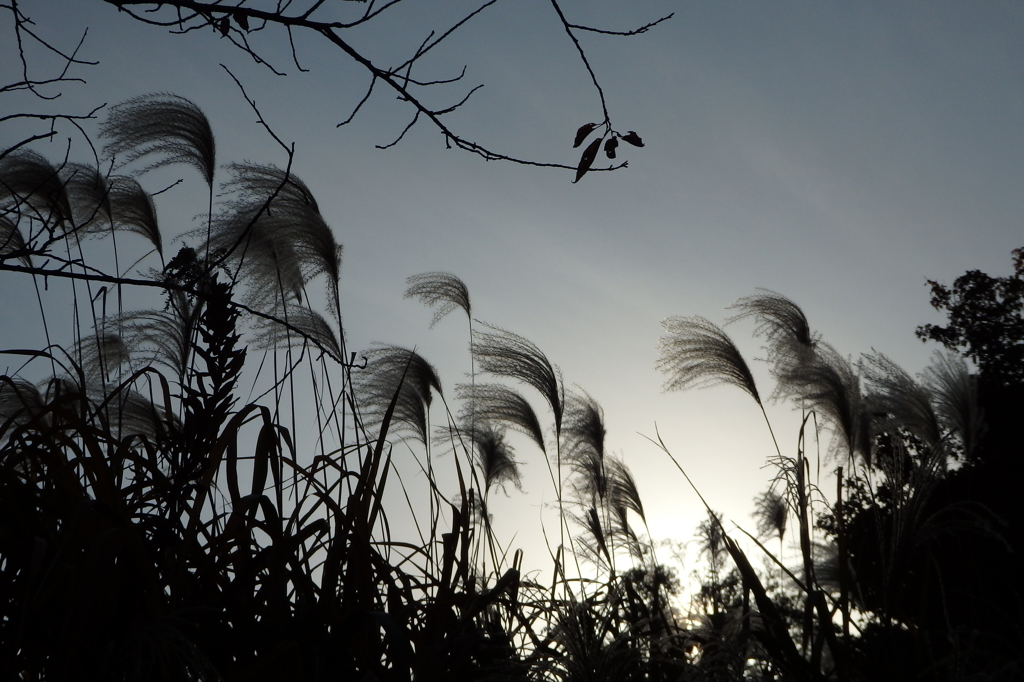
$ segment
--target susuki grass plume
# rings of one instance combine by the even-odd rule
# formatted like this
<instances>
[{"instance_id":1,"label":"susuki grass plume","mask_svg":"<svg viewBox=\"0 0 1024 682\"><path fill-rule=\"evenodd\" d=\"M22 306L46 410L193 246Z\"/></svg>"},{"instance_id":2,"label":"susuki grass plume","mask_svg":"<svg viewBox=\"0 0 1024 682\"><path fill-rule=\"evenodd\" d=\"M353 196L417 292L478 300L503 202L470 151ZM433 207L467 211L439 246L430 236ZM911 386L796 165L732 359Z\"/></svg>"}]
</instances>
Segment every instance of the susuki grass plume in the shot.
<instances>
[{"instance_id":1,"label":"susuki grass plume","mask_svg":"<svg viewBox=\"0 0 1024 682\"><path fill-rule=\"evenodd\" d=\"M461 423L469 423L474 414L478 422L485 424L495 424L510 428L526 435L540 448L542 452L546 452L544 434L538 418L531 405L520 393L509 387L499 384L458 384L455 388L457 398L462 401L462 408L459 414Z\"/></svg>"},{"instance_id":2,"label":"susuki grass plume","mask_svg":"<svg viewBox=\"0 0 1024 682\"><path fill-rule=\"evenodd\" d=\"M463 310L471 322L472 318L471 306L468 289L464 282L455 275L445 272L430 272L412 276L407 279L407 287L404 298L413 298L435 310L430 326L434 326L443 318L451 312L457 309Z\"/></svg>"},{"instance_id":3,"label":"susuki grass plume","mask_svg":"<svg viewBox=\"0 0 1024 682\"><path fill-rule=\"evenodd\" d=\"M515 379L535 388L547 401L554 415L556 434L561 434L564 399L564 392L560 376L557 370L537 346L523 337L506 330L488 326L491 331L475 333L473 352L481 370L499 376Z\"/></svg>"},{"instance_id":4,"label":"susuki grass plume","mask_svg":"<svg viewBox=\"0 0 1024 682\"><path fill-rule=\"evenodd\" d=\"M839 439L840 446L848 457L853 458L859 455L870 465L871 457L871 429L870 416L861 389L861 379L853 363L828 344L819 341L813 359L792 365L779 378L779 384L783 394L796 399L803 406L825 417Z\"/></svg>"},{"instance_id":5,"label":"susuki grass plume","mask_svg":"<svg viewBox=\"0 0 1024 682\"><path fill-rule=\"evenodd\" d=\"M932 403L932 394L889 358L880 353L873 353L863 357L860 366L870 388L865 400L871 413L887 415L897 426L908 430L930 447L937 447L942 437L942 429Z\"/></svg>"},{"instance_id":6,"label":"susuki grass plume","mask_svg":"<svg viewBox=\"0 0 1024 682\"><path fill-rule=\"evenodd\" d=\"M786 530L789 510L784 496L772 490L768 490L755 498L755 508L754 517L758 534L762 537L777 537L781 542Z\"/></svg>"},{"instance_id":7,"label":"susuki grass plume","mask_svg":"<svg viewBox=\"0 0 1024 682\"><path fill-rule=\"evenodd\" d=\"M208 185L212 188L216 163L214 138L210 124L204 113L194 103L180 96L164 93L153 93L134 98L113 106L100 128L100 136L108 140L103 152L109 157L116 157L123 165L153 155L163 157L150 162L143 171L178 163L190 165L200 172Z\"/></svg>"},{"instance_id":8,"label":"susuki grass plume","mask_svg":"<svg viewBox=\"0 0 1024 682\"><path fill-rule=\"evenodd\" d=\"M209 252L235 267L248 289L246 294L258 308L271 312L281 312L291 301L302 302L307 282L320 274L325 276L328 292L328 308L337 323L341 324L338 294L342 249L320 213L318 205L304 183L292 174L273 166L246 163L229 165L232 178L223 187L234 196L218 214L211 218Z\"/></svg>"},{"instance_id":9,"label":"susuki grass plume","mask_svg":"<svg viewBox=\"0 0 1024 682\"><path fill-rule=\"evenodd\" d=\"M54 167L45 157L31 150L15 150L0 159L0 204L8 218L16 221L22 217L39 225L38 229L60 232L71 228L74 219L71 204L58 168ZM31 243L33 235L24 240Z\"/></svg>"},{"instance_id":10,"label":"susuki grass plume","mask_svg":"<svg viewBox=\"0 0 1024 682\"><path fill-rule=\"evenodd\" d=\"M470 435L474 448L474 459L482 475L485 501L493 488L512 484L517 490L522 490L519 463L514 458L514 450L506 440L504 432L489 425L478 425Z\"/></svg>"},{"instance_id":11,"label":"susuki grass plume","mask_svg":"<svg viewBox=\"0 0 1024 682\"><path fill-rule=\"evenodd\" d=\"M84 164L70 162L63 165L60 173L73 215L75 226L84 232L109 229L111 220L110 189L106 178L94 167Z\"/></svg>"},{"instance_id":12,"label":"susuki grass plume","mask_svg":"<svg viewBox=\"0 0 1024 682\"><path fill-rule=\"evenodd\" d=\"M367 425L374 426L380 425L388 414L389 406L393 411L391 418L394 428L405 428L424 445L428 444L428 412L432 399L432 390L441 393L440 380L434 367L415 351L395 346L382 345L368 350L364 354L367 359L366 369L355 376L355 390L363 407Z\"/></svg>"},{"instance_id":13,"label":"susuki grass plume","mask_svg":"<svg viewBox=\"0 0 1024 682\"><path fill-rule=\"evenodd\" d=\"M31 266L31 256L28 251L24 236L16 223L3 215L0 215L0 258L5 258L16 257L23 265Z\"/></svg>"},{"instance_id":14,"label":"susuki grass plume","mask_svg":"<svg viewBox=\"0 0 1024 682\"><path fill-rule=\"evenodd\" d=\"M660 355L656 367L668 376L664 388L671 391L722 384L733 385L746 392L760 405L761 399L752 374L742 355L727 334L704 317L676 317L667 318L663 323L667 334L660 339L659 346Z\"/></svg>"},{"instance_id":15,"label":"susuki grass plume","mask_svg":"<svg viewBox=\"0 0 1024 682\"><path fill-rule=\"evenodd\" d=\"M564 428L566 443L566 457L575 475L574 482L577 492L586 500L586 504L603 505L608 493L608 475L605 458L605 432L603 408L588 394L577 395L573 394L567 402L568 407Z\"/></svg>"},{"instance_id":16,"label":"susuki grass plume","mask_svg":"<svg viewBox=\"0 0 1024 682\"><path fill-rule=\"evenodd\" d=\"M974 454L983 430L983 419L977 396L977 380L970 372L966 362L962 357L952 352L936 351L932 364L924 370L923 382L931 392L937 414L944 427L953 433L958 435L967 458L971 458Z\"/></svg>"},{"instance_id":17,"label":"susuki grass plume","mask_svg":"<svg viewBox=\"0 0 1024 682\"><path fill-rule=\"evenodd\" d=\"M768 344L768 360L776 377L782 374L790 367L804 363L813 355L818 343L818 337L811 329L803 310L791 300L773 291L760 289L757 294L739 299L732 307L740 312L730 318L730 322L753 317L756 323L755 334L764 337Z\"/></svg>"}]
</instances>

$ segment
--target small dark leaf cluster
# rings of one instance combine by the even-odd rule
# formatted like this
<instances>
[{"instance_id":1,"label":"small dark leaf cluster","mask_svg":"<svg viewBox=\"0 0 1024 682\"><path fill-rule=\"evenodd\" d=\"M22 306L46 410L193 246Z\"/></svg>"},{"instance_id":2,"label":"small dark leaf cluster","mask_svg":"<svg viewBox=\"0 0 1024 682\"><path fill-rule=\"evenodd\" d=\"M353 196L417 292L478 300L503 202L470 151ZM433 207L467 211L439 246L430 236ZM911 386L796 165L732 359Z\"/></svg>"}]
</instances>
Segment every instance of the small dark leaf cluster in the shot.
<instances>
[{"instance_id":1,"label":"small dark leaf cluster","mask_svg":"<svg viewBox=\"0 0 1024 682\"><path fill-rule=\"evenodd\" d=\"M593 140L585 149L578 164L576 176L574 182L578 182L591 168L599 153L603 141L605 156L611 160L616 159L616 151L620 139L635 147L643 147L644 143L637 133L632 131L622 135L612 130L609 124L605 123L605 132L599 137ZM597 129L603 124L587 123L577 130L573 147L577 148Z\"/></svg>"}]
</instances>

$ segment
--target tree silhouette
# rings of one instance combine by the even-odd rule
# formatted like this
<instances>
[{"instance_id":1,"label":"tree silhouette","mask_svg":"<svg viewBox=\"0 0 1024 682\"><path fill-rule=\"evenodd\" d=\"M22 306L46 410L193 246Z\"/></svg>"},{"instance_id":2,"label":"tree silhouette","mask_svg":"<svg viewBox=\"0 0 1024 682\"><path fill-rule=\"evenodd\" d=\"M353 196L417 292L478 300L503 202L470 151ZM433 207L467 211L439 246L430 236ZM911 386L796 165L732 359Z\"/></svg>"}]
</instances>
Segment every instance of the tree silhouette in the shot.
<instances>
[{"instance_id":1,"label":"tree silhouette","mask_svg":"<svg viewBox=\"0 0 1024 682\"><path fill-rule=\"evenodd\" d=\"M977 270L972 270L957 278L950 287L929 279L932 305L938 310L946 312L949 318L946 326L928 324L917 327L917 336L923 340L935 340L952 350L959 350L978 364L982 379L1004 385L1024 384L1024 247L1013 250L1014 273L1006 277L994 277Z\"/></svg>"}]
</instances>

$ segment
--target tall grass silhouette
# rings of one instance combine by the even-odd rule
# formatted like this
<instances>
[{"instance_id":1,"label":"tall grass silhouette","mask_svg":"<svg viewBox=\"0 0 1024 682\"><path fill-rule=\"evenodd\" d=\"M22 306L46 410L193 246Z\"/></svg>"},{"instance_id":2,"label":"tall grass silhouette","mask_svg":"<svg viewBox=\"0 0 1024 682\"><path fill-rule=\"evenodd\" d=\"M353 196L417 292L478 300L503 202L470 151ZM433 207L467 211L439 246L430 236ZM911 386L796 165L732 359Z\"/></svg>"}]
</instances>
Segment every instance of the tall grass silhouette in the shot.
<instances>
[{"instance_id":1,"label":"tall grass silhouette","mask_svg":"<svg viewBox=\"0 0 1024 682\"><path fill-rule=\"evenodd\" d=\"M918 381L879 353L853 362L820 338L795 302L765 290L737 301L734 321L752 321L777 387L766 400L739 348L722 328L703 317L668 318L657 364L670 391L726 384L752 397L770 428L774 481L755 502L756 534L735 526L700 496L708 515L697 531L707 569L689 614L673 599L679 582L657 559L639 486L624 457L611 452L603 407L584 389L569 383L539 346L512 331L476 321L467 284L449 272L410 276L405 296L433 309L432 327L457 309L467 314L469 380L443 393L441 375L419 349L382 344L350 354L342 325L341 248L309 188L288 169L250 162L216 166L211 126L197 106L179 96L155 93L114 106L102 126L103 163L52 162L33 150L13 149L0 156L0 271L34 281L46 342L42 348L1 351L17 370L0 378L0 674L9 679L323 680L841 680L858 678L871 633L944 632L906 604L921 592L907 575L942 578L927 562L929 547L967 518L942 503L940 489L954 463L975 453L984 429L974 381L961 358L943 353ZM542 459L556 500L559 530L548 573L526 572L520 552L492 519L496 491L511 495L523 488L522 465ZM146 171L175 164L199 170L208 199L200 229L178 230L157 220L161 199L146 192ZM790 400L800 416L795 448L779 444L765 405ZM825 493L809 462L828 432L837 470L835 495ZM57 325L38 287L67 284L75 315ZM792 520L799 567L789 567L782 543ZM128 290L152 294L145 305L125 310ZM129 266L119 261L130 239L143 255ZM756 570L746 547L764 554L765 570ZM186 242L174 256L163 252L175 237ZM654 442L689 477L659 436ZM777 553L761 543L778 537ZM103 305L115 289L117 306Z\"/></svg>"},{"instance_id":2,"label":"tall grass silhouette","mask_svg":"<svg viewBox=\"0 0 1024 682\"><path fill-rule=\"evenodd\" d=\"M543 676L569 650L558 643L563 611L621 613L610 583L581 601L562 568L558 594L521 576L521 555L499 542L486 521L489 495L521 484L510 433L523 434L547 457L547 435L530 403L510 385L472 382L455 390L460 406L431 424L442 381L428 361L414 351L384 344L364 351L361 364L345 350L339 290L341 250L306 185L287 170L250 162L215 168L214 141L208 122L196 105L176 95L145 95L112 108L99 133L122 175L110 175L92 165L68 162L55 166L34 151L15 150L0 159L1 258L30 276L68 279L74 292L80 284L149 289L164 299L146 308L79 315L70 341L40 350L3 351L24 361L23 374L0 378L0 493L7 516L2 537L4 671L7 676L70 680L82 671L119 679L242 679L259 674L304 678L471 679ZM409 296L436 308L434 321L459 308L470 318L471 358L484 372L539 389L554 413L556 450L561 454L562 378L535 345L496 327L475 333L466 285L448 273L429 273L409 280ZM203 228L177 233L190 242L165 261L168 227L157 222L157 201L144 190L147 170L182 164L198 169L210 193ZM402 474L391 450L399 441L423 455L430 509L416 536L396 538L385 503ZM142 239L150 250L131 269L158 260L144 279L131 278L116 260L112 273L84 261L82 239L110 240L117 231ZM624 528L627 509L643 513L634 481L623 463L611 460L602 498L615 501ZM457 453L440 474L430 453L440 430ZM311 306L309 288L321 284L327 315ZM260 386L256 399L241 400L241 381ZM560 497L564 471L559 458L551 480ZM227 173L214 203L215 174ZM633 623L629 641L641 637L642 623Z\"/></svg>"}]
</instances>

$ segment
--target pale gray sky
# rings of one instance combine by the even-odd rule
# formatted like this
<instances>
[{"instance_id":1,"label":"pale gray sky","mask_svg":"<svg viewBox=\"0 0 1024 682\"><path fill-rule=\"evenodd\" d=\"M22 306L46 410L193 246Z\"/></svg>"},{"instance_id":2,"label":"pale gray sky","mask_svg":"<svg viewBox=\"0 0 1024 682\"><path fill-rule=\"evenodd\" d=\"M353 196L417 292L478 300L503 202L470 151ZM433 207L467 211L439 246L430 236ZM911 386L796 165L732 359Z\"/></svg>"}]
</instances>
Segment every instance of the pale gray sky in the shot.
<instances>
[{"instance_id":1,"label":"pale gray sky","mask_svg":"<svg viewBox=\"0 0 1024 682\"><path fill-rule=\"evenodd\" d=\"M675 11L675 18L638 37L579 36L605 91L614 127L641 133L645 149L623 148L629 169L589 175L574 185L571 173L490 162L445 147L438 132L421 123L395 149L376 150L399 134L411 112L381 87L350 126L336 130L369 83L360 69L331 46L298 37L298 54L310 73L296 74L280 35L264 44L265 54L290 76L275 77L209 31L176 37L140 24L97 0L23 0L19 4L46 37L67 48L89 27L81 56L101 62L79 72L89 83L66 89L58 109L80 111L148 92L175 92L205 109L217 134L219 161L283 162L219 62L239 76L278 135L297 146L294 172L311 186L345 250L341 307L351 350L381 341L416 347L440 369L448 390L468 371L464 323L454 316L429 330L430 312L402 298L406 276L441 269L457 274L468 284L478 318L527 336L606 409L610 450L623 453L636 475L657 538L688 539L702 511L669 462L640 435L659 431L713 505L748 527L752 498L772 475L761 467L773 447L757 407L745 395L726 387L664 395L654 365L661 320L670 315L702 315L722 323L730 303L762 286L785 294L802 305L813 326L843 353L882 351L914 373L924 368L932 350L913 336L915 326L940 319L928 305L927 278L950 282L967 269L1008 273L1011 249L1024 245L1024 6L1014 2L776 2L564 1L565 12L575 22L625 30ZM435 90L433 104L458 99L470 85L487 84L449 122L467 137L499 151L544 161L576 163L572 139L578 125L600 119L600 102L548 2L515 0L489 8L424 63L419 77L447 77L468 66L464 84ZM455 15L475 5L408 0L381 31L358 37L356 44L392 62L408 56L445 12ZM159 202L166 235L181 234L204 207L198 178L178 170L151 176L151 191L165 178L188 181ZM508 538L516 530L534 542L537 494L500 503L515 522L498 529ZM0 346L25 345L37 314L5 295L3 314L26 317L25 329L0 331ZM795 448L799 416L782 404L770 410L782 448ZM526 486L552 499L538 454L523 443L518 454L528 467ZM748 326L729 327L750 362L761 353ZM69 135L82 154L81 137L63 128L61 140L39 150L61 158ZM17 76L7 36L0 68L3 83ZM763 394L772 387L759 366ZM17 132L0 129L5 143Z\"/></svg>"}]
</instances>

